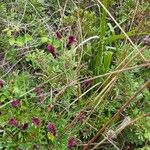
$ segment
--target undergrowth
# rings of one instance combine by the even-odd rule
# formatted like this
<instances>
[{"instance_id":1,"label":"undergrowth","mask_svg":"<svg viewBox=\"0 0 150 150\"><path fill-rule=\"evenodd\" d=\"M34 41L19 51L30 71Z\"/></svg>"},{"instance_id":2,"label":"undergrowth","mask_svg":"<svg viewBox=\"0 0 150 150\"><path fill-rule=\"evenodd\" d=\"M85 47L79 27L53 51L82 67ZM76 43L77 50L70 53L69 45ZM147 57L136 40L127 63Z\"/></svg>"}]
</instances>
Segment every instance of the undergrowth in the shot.
<instances>
[{"instance_id":1,"label":"undergrowth","mask_svg":"<svg viewBox=\"0 0 150 150\"><path fill-rule=\"evenodd\" d=\"M6 0L0 2L0 87L0 149L5 150L48 150L60 150L75 149L92 150L96 149L103 150L149 150L150 138L150 120L149 116L150 104L150 53L149 49L150 43L149 31L150 25L149 17L150 13L150 5L148 1L137 1L133 0L121 1L111 0L79 1L67 0L63 1L47 0Z\"/></svg>"}]
</instances>

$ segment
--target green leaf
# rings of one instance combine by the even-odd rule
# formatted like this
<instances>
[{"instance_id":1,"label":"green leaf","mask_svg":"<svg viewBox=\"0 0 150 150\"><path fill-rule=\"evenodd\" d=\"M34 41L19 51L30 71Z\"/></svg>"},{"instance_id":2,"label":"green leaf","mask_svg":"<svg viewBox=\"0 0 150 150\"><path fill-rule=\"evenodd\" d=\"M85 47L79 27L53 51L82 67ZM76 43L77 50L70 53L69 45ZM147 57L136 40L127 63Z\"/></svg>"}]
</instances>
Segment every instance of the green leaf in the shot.
<instances>
[{"instance_id":1,"label":"green leaf","mask_svg":"<svg viewBox=\"0 0 150 150\"><path fill-rule=\"evenodd\" d=\"M38 0L39 3L44 4L44 0Z\"/></svg>"},{"instance_id":2,"label":"green leaf","mask_svg":"<svg viewBox=\"0 0 150 150\"><path fill-rule=\"evenodd\" d=\"M52 142L54 142L55 138L55 137L52 133L48 132L47 135L48 139Z\"/></svg>"},{"instance_id":3,"label":"green leaf","mask_svg":"<svg viewBox=\"0 0 150 150\"><path fill-rule=\"evenodd\" d=\"M59 48L61 45L61 41L55 40L54 39L53 43L56 48Z\"/></svg>"},{"instance_id":4,"label":"green leaf","mask_svg":"<svg viewBox=\"0 0 150 150\"><path fill-rule=\"evenodd\" d=\"M10 37L11 37L12 33L13 30L8 30L7 32L7 36Z\"/></svg>"},{"instance_id":5,"label":"green leaf","mask_svg":"<svg viewBox=\"0 0 150 150\"><path fill-rule=\"evenodd\" d=\"M41 37L41 42L43 43L47 43L49 39L48 37Z\"/></svg>"},{"instance_id":6,"label":"green leaf","mask_svg":"<svg viewBox=\"0 0 150 150\"><path fill-rule=\"evenodd\" d=\"M10 38L9 41L9 43L11 46L15 44L15 39L14 38Z\"/></svg>"},{"instance_id":7,"label":"green leaf","mask_svg":"<svg viewBox=\"0 0 150 150\"><path fill-rule=\"evenodd\" d=\"M19 86L14 86L13 92L15 93L19 93L20 91L18 87Z\"/></svg>"},{"instance_id":8,"label":"green leaf","mask_svg":"<svg viewBox=\"0 0 150 150\"><path fill-rule=\"evenodd\" d=\"M111 32L114 34L115 32L114 27L110 24L112 23L107 23L107 24L109 27Z\"/></svg>"},{"instance_id":9,"label":"green leaf","mask_svg":"<svg viewBox=\"0 0 150 150\"><path fill-rule=\"evenodd\" d=\"M28 34L25 34L24 36L25 42L28 42L32 40L32 36Z\"/></svg>"},{"instance_id":10,"label":"green leaf","mask_svg":"<svg viewBox=\"0 0 150 150\"><path fill-rule=\"evenodd\" d=\"M107 45L118 40L124 39L127 37L123 34L116 35L112 34L114 35L108 37L108 38L105 39L105 45ZM137 32L133 30L133 31L126 32L126 33L129 37L137 35L143 36L141 35L149 35L149 33L147 32Z\"/></svg>"},{"instance_id":11,"label":"green leaf","mask_svg":"<svg viewBox=\"0 0 150 150\"><path fill-rule=\"evenodd\" d=\"M108 71L109 69L112 58L112 56L113 52L110 51L106 51L104 54L104 62L103 67L104 65L104 71Z\"/></svg>"},{"instance_id":12,"label":"green leaf","mask_svg":"<svg viewBox=\"0 0 150 150\"><path fill-rule=\"evenodd\" d=\"M17 36L16 44L19 46L23 46L25 44L25 40L24 37L20 36L18 38Z\"/></svg>"},{"instance_id":13,"label":"green leaf","mask_svg":"<svg viewBox=\"0 0 150 150\"><path fill-rule=\"evenodd\" d=\"M4 28L6 29L2 30L4 32L6 32L11 29L7 28Z\"/></svg>"}]
</instances>

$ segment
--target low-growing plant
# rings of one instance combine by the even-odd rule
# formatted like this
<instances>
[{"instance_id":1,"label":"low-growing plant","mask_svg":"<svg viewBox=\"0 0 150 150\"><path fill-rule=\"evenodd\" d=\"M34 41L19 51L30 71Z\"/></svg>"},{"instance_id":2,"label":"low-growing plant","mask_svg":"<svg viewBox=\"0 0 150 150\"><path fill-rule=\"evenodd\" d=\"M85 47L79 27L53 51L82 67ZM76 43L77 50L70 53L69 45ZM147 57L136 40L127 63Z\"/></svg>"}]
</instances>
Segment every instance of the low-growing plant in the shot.
<instances>
[{"instance_id":1,"label":"low-growing plant","mask_svg":"<svg viewBox=\"0 0 150 150\"><path fill-rule=\"evenodd\" d=\"M149 62L150 58L149 47L149 36L146 36L146 43L144 43L143 36L149 34L148 28L150 23L147 20L148 2L141 1L112 1L108 0L84 1L63 1L31 0L23 1L7 0L0 2L0 8L1 12L0 17L0 54L0 149L13 150L30 150L39 149L43 150L47 149L52 150L83 149L102 149L107 150L124 149L147 150L149 145L150 138L149 125L149 107L150 103L149 80ZM140 16L144 19L142 24Z\"/></svg>"}]
</instances>

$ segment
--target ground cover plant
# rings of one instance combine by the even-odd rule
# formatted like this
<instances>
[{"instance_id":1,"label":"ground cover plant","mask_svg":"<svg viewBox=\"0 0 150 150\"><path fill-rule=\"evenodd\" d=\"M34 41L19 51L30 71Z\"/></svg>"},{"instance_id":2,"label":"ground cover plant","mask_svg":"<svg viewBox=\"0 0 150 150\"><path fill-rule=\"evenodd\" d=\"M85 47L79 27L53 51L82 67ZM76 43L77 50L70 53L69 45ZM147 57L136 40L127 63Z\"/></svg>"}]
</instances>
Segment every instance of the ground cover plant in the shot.
<instances>
[{"instance_id":1,"label":"ground cover plant","mask_svg":"<svg viewBox=\"0 0 150 150\"><path fill-rule=\"evenodd\" d=\"M7 150L81 150L150 150L150 5L149 0L62 0L1 0L0 3L0 150Z\"/></svg>"}]
</instances>

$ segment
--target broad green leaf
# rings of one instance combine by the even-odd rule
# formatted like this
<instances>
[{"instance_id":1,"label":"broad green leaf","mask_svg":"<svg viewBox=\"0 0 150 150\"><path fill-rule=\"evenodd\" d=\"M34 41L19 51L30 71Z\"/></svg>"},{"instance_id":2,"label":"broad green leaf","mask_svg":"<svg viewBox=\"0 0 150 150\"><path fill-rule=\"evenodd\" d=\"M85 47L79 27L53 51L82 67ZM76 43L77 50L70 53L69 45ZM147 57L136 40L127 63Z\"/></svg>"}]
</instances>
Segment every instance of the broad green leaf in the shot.
<instances>
[{"instance_id":1,"label":"broad green leaf","mask_svg":"<svg viewBox=\"0 0 150 150\"><path fill-rule=\"evenodd\" d=\"M18 86L15 86L13 92L15 93L19 93L20 90L19 90Z\"/></svg>"},{"instance_id":2,"label":"broad green leaf","mask_svg":"<svg viewBox=\"0 0 150 150\"><path fill-rule=\"evenodd\" d=\"M56 40L54 40L53 43L56 48L60 47L61 44L60 41Z\"/></svg>"},{"instance_id":3,"label":"broad green leaf","mask_svg":"<svg viewBox=\"0 0 150 150\"><path fill-rule=\"evenodd\" d=\"M25 42L28 42L32 40L32 36L28 34L25 34L24 37L25 38Z\"/></svg>"},{"instance_id":4,"label":"broad green leaf","mask_svg":"<svg viewBox=\"0 0 150 150\"><path fill-rule=\"evenodd\" d=\"M47 135L48 139L52 142L54 142L55 138L55 137L52 133L48 132Z\"/></svg>"},{"instance_id":5,"label":"broad green leaf","mask_svg":"<svg viewBox=\"0 0 150 150\"><path fill-rule=\"evenodd\" d=\"M44 43L48 42L49 38L47 37L41 37L41 42Z\"/></svg>"},{"instance_id":6,"label":"broad green leaf","mask_svg":"<svg viewBox=\"0 0 150 150\"><path fill-rule=\"evenodd\" d=\"M16 44L19 46L23 46L25 43L24 37L20 36L18 38L17 36Z\"/></svg>"},{"instance_id":7,"label":"broad green leaf","mask_svg":"<svg viewBox=\"0 0 150 150\"><path fill-rule=\"evenodd\" d=\"M9 41L9 43L11 46L15 44L15 39L14 38L10 38Z\"/></svg>"},{"instance_id":8,"label":"broad green leaf","mask_svg":"<svg viewBox=\"0 0 150 150\"><path fill-rule=\"evenodd\" d=\"M53 39L51 38L52 39L48 39L48 43L51 44L53 43Z\"/></svg>"}]
</instances>

